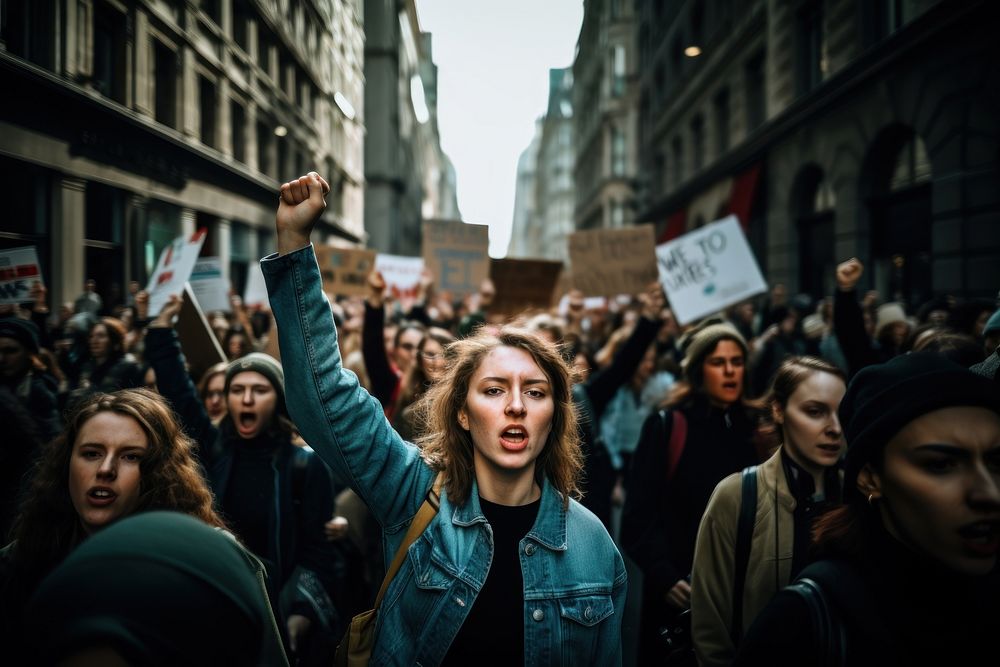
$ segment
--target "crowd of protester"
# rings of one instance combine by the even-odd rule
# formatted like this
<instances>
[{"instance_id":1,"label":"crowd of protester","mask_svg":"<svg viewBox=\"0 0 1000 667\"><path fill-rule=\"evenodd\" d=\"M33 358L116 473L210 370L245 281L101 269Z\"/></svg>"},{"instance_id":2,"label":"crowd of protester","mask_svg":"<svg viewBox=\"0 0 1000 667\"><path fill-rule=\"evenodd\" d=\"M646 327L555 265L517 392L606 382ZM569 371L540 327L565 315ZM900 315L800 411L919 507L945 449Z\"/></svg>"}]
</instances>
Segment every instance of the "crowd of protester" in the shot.
<instances>
[{"instance_id":1,"label":"crowd of protester","mask_svg":"<svg viewBox=\"0 0 1000 667\"><path fill-rule=\"evenodd\" d=\"M13 656L57 661L81 651L110 651L145 665L155 646L187 664L209 664L227 654L245 664L328 664L353 615L372 607L383 575L436 477L443 479L438 518L411 547L393 597L382 608L373 657L398 664L461 664L502 659L529 664L613 664L621 661L625 596L641 601L638 664L915 664L934 656L944 663L990 645L1000 614L997 568L1000 528L1000 313L995 301L942 297L917 305L858 291L865 267L855 258L838 265L834 295L788 295L783 285L698 322L678 325L659 286L588 309L583 294L572 290L552 310L524 312L513 325L491 309L497 286L460 298L436 290L434 276L424 273L415 296L394 299L377 271L370 274L366 298L324 297L308 242L312 223L322 210L323 180L311 174L283 186L277 226L280 255L262 261L275 314L232 297L232 313L208 313L208 321L228 359L193 377L174 325L182 303L175 297L149 318L149 296L134 285L124 303L105 303L90 280L76 301L55 307L38 284L29 303L0 307L0 419L3 423L0 578L0 623ZM188 654L207 626L168 617L186 607L212 624L219 653ZM61 596L107 593L90 614L59 608ZM198 550L239 563L240 572L186 562ZM121 625L141 594L154 606L129 633ZM627 580L619 549L641 572L641 583ZM191 550L164 545L175 531Z\"/></svg>"}]
</instances>

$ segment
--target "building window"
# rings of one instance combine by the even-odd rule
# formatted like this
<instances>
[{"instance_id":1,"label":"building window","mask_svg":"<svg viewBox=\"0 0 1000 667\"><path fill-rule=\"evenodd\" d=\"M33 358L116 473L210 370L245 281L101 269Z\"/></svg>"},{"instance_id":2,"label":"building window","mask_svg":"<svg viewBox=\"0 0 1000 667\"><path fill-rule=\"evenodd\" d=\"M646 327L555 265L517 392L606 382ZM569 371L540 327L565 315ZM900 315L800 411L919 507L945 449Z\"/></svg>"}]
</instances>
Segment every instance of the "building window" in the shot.
<instances>
[{"instance_id":1,"label":"building window","mask_svg":"<svg viewBox=\"0 0 1000 667\"><path fill-rule=\"evenodd\" d=\"M672 140L673 174L673 182L675 187L679 187L684 179L684 159L682 139L678 136Z\"/></svg>"},{"instance_id":2,"label":"building window","mask_svg":"<svg viewBox=\"0 0 1000 667\"><path fill-rule=\"evenodd\" d=\"M766 116L765 97L766 82L765 67L765 55L763 50L747 62L745 70L746 98L746 114L747 134L761 125L764 121Z\"/></svg>"},{"instance_id":3,"label":"building window","mask_svg":"<svg viewBox=\"0 0 1000 667\"><path fill-rule=\"evenodd\" d=\"M101 2L94 5L93 56L93 86L101 94L122 104L126 103L125 95L126 85L126 16L105 3Z\"/></svg>"},{"instance_id":4,"label":"building window","mask_svg":"<svg viewBox=\"0 0 1000 667\"><path fill-rule=\"evenodd\" d=\"M217 105L216 87L213 82L204 77L199 76L200 136L201 142L207 146L217 149L217 125L216 121Z\"/></svg>"},{"instance_id":5,"label":"building window","mask_svg":"<svg viewBox=\"0 0 1000 667\"><path fill-rule=\"evenodd\" d=\"M91 181L86 186L85 235L84 246L86 278L91 278L97 281L97 290L103 299L105 308L109 310L123 301L124 269L123 233L124 223L124 191Z\"/></svg>"},{"instance_id":6,"label":"building window","mask_svg":"<svg viewBox=\"0 0 1000 667\"><path fill-rule=\"evenodd\" d=\"M232 34L234 42L244 51L248 51L248 24L251 19L251 13L246 3L246 0L234 0L232 11L233 15L232 22Z\"/></svg>"},{"instance_id":7,"label":"building window","mask_svg":"<svg viewBox=\"0 0 1000 667\"><path fill-rule=\"evenodd\" d=\"M910 4L904 0L869 0L863 3L863 33L865 46L870 46L887 37L902 27L911 17L911 9Z\"/></svg>"},{"instance_id":8,"label":"building window","mask_svg":"<svg viewBox=\"0 0 1000 667\"><path fill-rule=\"evenodd\" d=\"M29 2L23 1L17 2L0 2L0 40L4 43L6 51L51 70L54 66L54 36L56 21L53 0L36 0Z\"/></svg>"},{"instance_id":9,"label":"building window","mask_svg":"<svg viewBox=\"0 0 1000 667\"><path fill-rule=\"evenodd\" d=\"M618 126L613 126L611 130L611 172L613 176L623 177L626 172L627 158L626 137L623 129Z\"/></svg>"},{"instance_id":10,"label":"building window","mask_svg":"<svg viewBox=\"0 0 1000 667\"><path fill-rule=\"evenodd\" d=\"M156 121L173 128L177 127L176 118L177 59L176 52L154 38L153 45L154 86L153 94L154 100L154 116Z\"/></svg>"},{"instance_id":11,"label":"building window","mask_svg":"<svg viewBox=\"0 0 1000 667\"><path fill-rule=\"evenodd\" d=\"M625 208L623 203L617 200L611 200L610 217L610 226L613 228L620 228L624 226L625 220Z\"/></svg>"},{"instance_id":12,"label":"building window","mask_svg":"<svg viewBox=\"0 0 1000 667\"><path fill-rule=\"evenodd\" d=\"M272 53L274 40L269 31L262 23L258 23L258 55L257 59L259 66L266 76L273 80L274 76L272 69Z\"/></svg>"},{"instance_id":13,"label":"building window","mask_svg":"<svg viewBox=\"0 0 1000 667\"><path fill-rule=\"evenodd\" d=\"M220 0L201 0L201 5L202 9L207 16L219 26L221 23L221 17Z\"/></svg>"},{"instance_id":14,"label":"building window","mask_svg":"<svg viewBox=\"0 0 1000 667\"><path fill-rule=\"evenodd\" d=\"M252 232L249 226L241 222L233 221L230 228L230 281L233 286L245 286L250 261L252 261L250 244L250 236Z\"/></svg>"},{"instance_id":15,"label":"building window","mask_svg":"<svg viewBox=\"0 0 1000 667\"><path fill-rule=\"evenodd\" d=\"M234 99L230 101L230 108L231 130L233 158L239 162L246 163L246 116L243 104Z\"/></svg>"},{"instance_id":16,"label":"building window","mask_svg":"<svg viewBox=\"0 0 1000 667\"><path fill-rule=\"evenodd\" d=\"M692 158L692 173L696 173L701 170L704 164L705 143L704 132L704 119L701 115L697 115L691 122L690 126L691 134Z\"/></svg>"},{"instance_id":17,"label":"building window","mask_svg":"<svg viewBox=\"0 0 1000 667\"><path fill-rule=\"evenodd\" d=\"M728 89L724 89L715 96L713 103L714 126L716 138L717 154L720 156L728 150L730 146L730 128L729 95Z\"/></svg>"},{"instance_id":18,"label":"building window","mask_svg":"<svg viewBox=\"0 0 1000 667\"><path fill-rule=\"evenodd\" d=\"M274 163L272 158L271 145L274 140L274 136L268 123L264 120L259 120L256 125L257 143L258 171L269 176L274 176L276 172Z\"/></svg>"},{"instance_id":19,"label":"building window","mask_svg":"<svg viewBox=\"0 0 1000 667\"><path fill-rule=\"evenodd\" d=\"M611 85L611 94L615 97L620 97L624 95L626 84L626 51L624 45L615 45L612 50L611 57L611 70L612 74Z\"/></svg>"},{"instance_id":20,"label":"building window","mask_svg":"<svg viewBox=\"0 0 1000 667\"><path fill-rule=\"evenodd\" d=\"M822 81L822 37L823 33L822 18L822 2L814 1L802 6L796 14L796 90L799 95L807 93L817 87Z\"/></svg>"}]
</instances>

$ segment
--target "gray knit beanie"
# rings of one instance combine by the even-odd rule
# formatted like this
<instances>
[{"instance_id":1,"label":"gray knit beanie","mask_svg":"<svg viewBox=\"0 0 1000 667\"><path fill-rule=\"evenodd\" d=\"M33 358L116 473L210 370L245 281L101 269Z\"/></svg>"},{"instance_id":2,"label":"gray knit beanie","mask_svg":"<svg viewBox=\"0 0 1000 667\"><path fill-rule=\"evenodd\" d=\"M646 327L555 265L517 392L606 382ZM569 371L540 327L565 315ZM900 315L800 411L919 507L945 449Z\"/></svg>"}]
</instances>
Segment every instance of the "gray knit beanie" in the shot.
<instances>
[{"instance_id":1,"label":"gray knit beanie","mask_svg":"<svg viewBox=\"0 0 1000 667\"><path fill-rule=\"evenodd\" d=\"M707 355L713 351L718 343L724 340L731 340L739 345L743 352L745 358L749 357L748 346L744 338L736 328L727 322L719 320L714 320L706 323L690 332L688 337L682 343L682 349L684 356L681 365L685 378L694 385L698 385L700 376L702 363Z\"/></svg>"},{"instance_id":2,"label":"gray knit beanie","mask_svg":"<svg viewBox=\"0 0 1000 667\"><path fill-rule=\"evenodd\" d=\"M242 372L251 371L259 373L265 377L272 385L278 394L278 409L280 413L287 414L285 403L285 387L283 370L280 362L267 354L254 352L232 361L227 367L225 377L225 390L227 394L233 377Z\"/></svg>"}]
</instances>

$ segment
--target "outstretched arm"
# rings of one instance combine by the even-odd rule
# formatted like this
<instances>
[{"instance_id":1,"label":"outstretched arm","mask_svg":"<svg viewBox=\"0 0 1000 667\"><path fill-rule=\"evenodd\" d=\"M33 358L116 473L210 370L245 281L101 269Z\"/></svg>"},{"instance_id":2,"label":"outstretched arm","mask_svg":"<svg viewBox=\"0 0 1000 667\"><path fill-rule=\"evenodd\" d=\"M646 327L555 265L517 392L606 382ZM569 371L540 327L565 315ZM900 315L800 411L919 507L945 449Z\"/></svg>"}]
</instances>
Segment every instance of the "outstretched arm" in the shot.
<instances>
[{"instance_id":1,"label":"outstretched arm","mask_svg":"<svg viewBox=\"0 0 1000 667\"><path fill-rule=\"evenodd\" d=\"M278 327L279 342L285 375L289 413L306 441L334 471L337 479L347 483L364 501L383 526L395 526L412 518L433 482L434 472L423 462L416 447L407 444L391 429L378 402L361 388L355 375L343 367L331 310L322 291L319 270L308 237L326 205L322 198L329 187L317 174L313 173L282 186L281 202L276 221L279 257L265 258L261 264Z\"/></svg>"}]
</instances>

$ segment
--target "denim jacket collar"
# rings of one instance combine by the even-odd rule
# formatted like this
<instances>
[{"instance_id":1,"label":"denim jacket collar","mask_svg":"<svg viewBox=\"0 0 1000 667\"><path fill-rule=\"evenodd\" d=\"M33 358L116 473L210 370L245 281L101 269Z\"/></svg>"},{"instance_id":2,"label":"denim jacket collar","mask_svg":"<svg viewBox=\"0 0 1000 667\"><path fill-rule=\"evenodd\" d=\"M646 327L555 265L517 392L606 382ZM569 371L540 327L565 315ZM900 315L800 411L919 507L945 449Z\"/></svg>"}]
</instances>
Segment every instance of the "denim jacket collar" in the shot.
<instances>
[{"instance_id":1,"label":"denim jacket collar","mask_svg":"<svg viewBox=\"0 0 1000 667\"><path fill-rule=\"evenodd\" d=\"M567 511L557 490L543 476L539 510L535 523L525 537L553 551L564 551L568 548L566 534ZM486 523L487 520L481 509L477 481L473 479L469 498L467 502L455 507L451 519L454 525L466 527L479 523ZM442 507L448 501L442 500Z\"/></svg>"}]
</instances>

